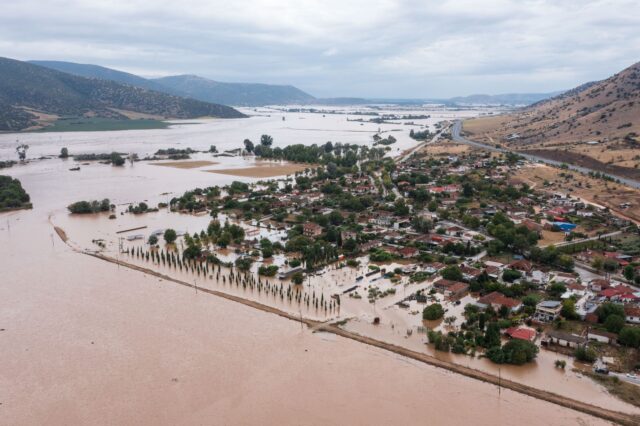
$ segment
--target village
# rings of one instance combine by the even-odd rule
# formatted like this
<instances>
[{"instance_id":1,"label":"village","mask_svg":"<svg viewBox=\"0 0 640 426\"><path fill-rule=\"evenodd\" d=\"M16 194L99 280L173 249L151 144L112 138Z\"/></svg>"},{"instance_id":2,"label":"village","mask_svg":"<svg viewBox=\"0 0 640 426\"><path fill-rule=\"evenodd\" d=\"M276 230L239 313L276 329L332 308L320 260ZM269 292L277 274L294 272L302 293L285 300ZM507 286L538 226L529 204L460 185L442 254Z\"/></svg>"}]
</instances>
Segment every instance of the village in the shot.
<instances>
[{"instance_id":1,"label":"village","mask_svg":"<svg viewBox=\"0 0 640 426\"><path fill-rule=\"evenodd\" d=\"M170 213L164 226L148 235L135 230L118 235L119 253L128 261L192 283L196 289L213 288L367 335L387 327L404 338L417 338L431 350L487 358L496 364L525 364L533 361L541 350L561 355L555 367L564 369L570 356L595 375L618 375L624 382L640 385L635 373L640 365L640 236L637 225L630 218L556 188L534 188L518 175L519 170L536 166L516 155L461 149L445 137L396 160L384 155L390 149L337 144L288 147L275 153L267 145L258 150L267 160L304 160L309 166L286 178L245 183L237 181L223 187L196 188L157 206ZM126 208L120 215L149 215L139 205ZM199 232L185 232L195 217L202 226ZM98 251L106 250L100 241Z\"/></svg>"}]
</instances>

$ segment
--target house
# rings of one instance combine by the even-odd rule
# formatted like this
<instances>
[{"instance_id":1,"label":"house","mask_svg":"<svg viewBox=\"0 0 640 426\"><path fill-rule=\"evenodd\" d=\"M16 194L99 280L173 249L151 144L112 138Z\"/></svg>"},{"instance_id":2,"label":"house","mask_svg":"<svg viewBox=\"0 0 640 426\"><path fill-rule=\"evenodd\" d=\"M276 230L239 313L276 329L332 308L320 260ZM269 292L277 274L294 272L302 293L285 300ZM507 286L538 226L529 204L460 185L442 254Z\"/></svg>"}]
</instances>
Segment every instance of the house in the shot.
<instances>
[{"instance_id":1,"label":"house","mask_svg":"<svg viewBox=\"0 0 640 426\"><path fill-rule=\"evenodd\" d=\"M604 279L594 279L590 281L589 286L592 291L599 292L608 288L612 285L611 284L608 280Z\"/></svg>"},{"instance_id":2,"label":"house","mask_svg":"<svg viewBox=\"0 0 640 426\"><path fill-rule=\"evenodd\" d=\"M302 273L304 269L300 267L296 267L279 273L278 276L279 279L286 279L291 277L295 274L299 272Z\"/></svg>"},{"instance_id":3,"label":"house","mask_svg":"<svg viewBox=\"0 0 640 426\"><path fill-rule=\"evenodd\" d=\"M370 219L371 222L376 225L386 227L390 226L393 222L393 215L391 212L383 211L378 211L375 216Z\"/></svg>"},{"instance_id":4,"label":"house","mask_svg":"<svg viewBox=\"0 0 640 426\"><path fill-rule=\"evenodd\" d=\"M484 269L488 276L494 279L498 279L500 277L501 273L501 269L496 266L487 265Z\"/></svg>"},{"instance_id":5,"label":"house","mask_svg":"<svg viewBox=\"0 0 640 426\"><path fill-rule=\"evenodd\" d=\"M590 340L596 341L608 344L615 343L617 339L617 335L616 334L605 331L590 329L586 337Z\"/></svg>"},{"instance_id":6,"label":"house","mask_svg":"<svg viewBox=\"0 0 640 426\"><path fill-rule=\"evenodd\" d=\"M524 340L532 342L535 340L537 334L536 330L531 328L525 327L510 327L506 329L505 334L506 335L511 338L514 339Z\"/></svg>"},{"instance_id":7,"label":"house","mask_svg":"<svg viewBox=\"0 0 640 426\"><path fill-rule=\"evenodd\" d=\"M303 225L303 234L308 237L316 237L322 234L323 228L319 225L315 223L311 222L308 222Z\"/></svg>"},{"instance_id":8,"label":"house","mask_svg":"<svg viewBox=\"0 0 640 426\"><path fill-rule=\"evenodd\" d=\"M468 266L464 265L463 264L460 268L461 271L465 280L470 281L477 278L482 274L482 270Z\"/></svg>"},{"instance_id":9,"label":"house","mask_svg":"<svg viewBox=\"0 0 640 426\"><path fill-rule=\"evenodd\" d=\"M630 306L628 305L624 307L624 309L626 322L634 324L640 324L640 308L635 306Z\"/></svg>"},{"instance_id":10,"label":"house","mask_svg":"<svg viewBox=\"0 0 640 426\"><path fill-rule=\"evenodd\" d=\"M475 304L481 309L485 309L490 306L495 310L499 310L503 305L510 309L511 312L516 312L520 310L522 306L522 302L516 299L513 299L505 296L501 293L495 291L480 298Z\"/></svg>"},{"instance_id":11,"label":"house","mask_svg":"<svg viewBox=\"0 0 640 426\"><path fill-rule=\"evenodd\" d=\"M534 284L535 284L539 286L544 286L549 282L549 278L548 274L540 270L532 270L527 276L527 280Z\"/></svg>"},{"instance_id":12,"label":"house","mask_svg":"<svg viewBox=\"0 0 640 426\"><path fill-rule=\"evenodd\" d=\"M426 265L423 269L423 271L428 273L430 274L434 274L445 268L446 265L442 263L438 262L434 262Z\"/></svg>"},{"instance_id":13,"label":"house","mask_svg":"<svg viewBox=\"0 0 640 426\"><path fill-rule=\"evenodd\" d=\"M360 245L360 250L363 252L367 252L374 248L377 248L382 246L383 245L382 241L378 240L371 240Z\"/></svg>"},{"instance_id":14,"label":"house","mask_svg":"<svg viewBox=\"0 0 640 426\"><path fill-rule=\"evenodd\" d=\"M587 339L583 337L569 333L557 330L553 330L548 332L547 336L547 340L549 344L555 344L561 346L567 347L574 348L581 346L587 343Z\"/></svg>"},{"instance_id":15,"label":"house","mask_svg":"<svg viewBox=\"0 0 640 426\"><path fill-rule=\"evenodd\" d=\"M566 288L567 289L565 293L561 295L561 299L567 299L573 297L573 296L582 297L585 295L587 290L586 287L579 284L575 282L570 282L565 284Z\"/></svg>"},{"instance_id":16,"label":"house","mask_svg":"<svg viewBox=\"0 0 640 426\"><path fill-rule=\"evenodd\" d=\"M625 285L617 285L605 289L599 292L598 295L603 298L611 301L630 302L634 302L637 298L633 293L633 289Z\"/></svg>"},{"instance_id":17,"label":"house","mask_svg":"<svg viewBox=\"0 0 640 426\"><path fill-rule=\"evenodd\" d=\"M404 247L398 250L398 254L404 259L412 258L418 255L419 251L414 247Z\"/></svg>"},{"instance_id":18,"label":"house","mask_svg":"<svg viewBox=\"0 0 640 426\"><path fill-rule=\"evenodd\" d=\"M558 318L562 309L562 303L559 301L544 301L536 304L536 310L533 317L534 320L540 322L551 322Z\"/></svg>"},{"instance_id":19,"label":"house","mask_svg":"<svg viewBox=\"0 0 640 426\"><path fill-rule=\"evenodd\" d=\"M512 269L517 270L526 274L530 273L532 269L532 263L526 260L517 260L509 264L509 269Z\"/></svg>"},{"instance_id":20,"label":"house","mask_svg":"<svg viewBox=\"0 0 640 426\"><path fill-rule=\"evenodd\" d=\"M520 225L524 226L530 231L538 233L538 235L541 235L543 228L543 226L536 222L530 219L523 219L520 223Z\"/></svg>"},{"instance_id":21,"label":"house","mask_svg":"<svg viewBox=\"0 0 640 426\"><path fill-rule=\"evenodd\" d=\"M465 283L454 281L449 280L442 278L434 283L434 288L441 293L450 298L455 299L459 298L463 296L467 293L469 286Z\"/></svg>"}]
</instances>

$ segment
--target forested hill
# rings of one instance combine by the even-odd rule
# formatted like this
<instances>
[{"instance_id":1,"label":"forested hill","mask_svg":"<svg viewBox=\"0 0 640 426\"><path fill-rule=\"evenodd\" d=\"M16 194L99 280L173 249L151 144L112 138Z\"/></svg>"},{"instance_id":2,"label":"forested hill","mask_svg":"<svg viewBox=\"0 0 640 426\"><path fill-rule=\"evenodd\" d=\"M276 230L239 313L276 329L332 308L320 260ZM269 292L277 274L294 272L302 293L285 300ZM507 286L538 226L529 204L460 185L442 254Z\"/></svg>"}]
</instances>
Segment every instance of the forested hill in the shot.
<instances>
[{"instance_id":1,"label":"forested hill","mask_svg":"<svg viewBox=\"0 0 640 426\"><path fill-rule=\"evenodd\" d=\"M25 62L0 57L0 130L18 131L36 125L39 113L60 116L80 116L89 115L127 119L127 112L140 113L160 118L192 118L209 116L223 118L234 118L245 117L242 113L230 107L171 95L102 79L81 77Z\"/></svg>"}]
</instances>

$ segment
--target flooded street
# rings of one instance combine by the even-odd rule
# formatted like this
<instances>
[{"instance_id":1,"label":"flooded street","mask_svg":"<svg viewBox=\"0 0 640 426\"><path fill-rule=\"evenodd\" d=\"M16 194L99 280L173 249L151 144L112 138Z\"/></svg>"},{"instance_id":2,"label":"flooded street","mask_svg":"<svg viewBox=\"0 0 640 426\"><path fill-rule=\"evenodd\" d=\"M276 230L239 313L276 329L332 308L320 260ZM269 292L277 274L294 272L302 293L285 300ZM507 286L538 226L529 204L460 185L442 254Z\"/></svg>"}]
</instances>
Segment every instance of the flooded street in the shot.
<instances>
[{"instance_id":1,"label":"flooded street","mask_svg":"<svg viewBox=\"0 0 640 426\"><path fill-rule=\"evenodd\" d=\"M65 206L78 200L109 198L114 205L151 200L153 205L192 188L258 180L191 169L159 167L143 162L118 168L97 163L81 167L80 172L69 172L73 160L49 159L1 171L19 179L31 198L35 209L0 214L0 261L6 274L0 280L0 423L13 425L62 424L316 424L499 424L598 425L606 422L578 412L414 361L389 352L326 333L314 333L301 324L76 252L56 235L53 224L68 231L71 244L86 249L96 237L110 240L106 251L116 256L117 230L146 225L145 234L169 224L191 233L205 228L211 217L173 214L163 211L141 215L70 217ZM151 154L158 148L181 147L204 149L216 144L219 150L237 148L246 136L256 141L263 132L274 136L275 144L340 142L369 143L378 126L399 127L392 125L346 123L344 115L286 114L270 111L273 116L182 125L170 130L20 135L20 140L30 145L29 157L57 154L63 145L73 153L118 151ZM636 409L613 398L598 386L568 371L564 375L550 366L557 357L540 355L535 366L502 368L502 375L611 409L637 413ZM362 318L349 323L348 328L427 352L422 337L404 338L405 329L416 324L399 324L393 330L384 315L382 325L374 331L366 320L374 307L346 300L343 315ZM221 158L205 169L244 167L251 164L242 158ZM13 158L14 135L0 135L0 158ZM312 285L337 283L340 271L328 271L329 278L315 277ZM400 148L413 145L405 128L397 137ZM486 361L468 359L473 368L495 371ZM349 282L335 284L349 286L356 272L344 270ZM322 320L332 315L304 313ZM320 120L334 120L317 130ZM384 311L387 301L376 307ZM357 124L364 133L352 130Z\"/></svg>"}]
</instances>

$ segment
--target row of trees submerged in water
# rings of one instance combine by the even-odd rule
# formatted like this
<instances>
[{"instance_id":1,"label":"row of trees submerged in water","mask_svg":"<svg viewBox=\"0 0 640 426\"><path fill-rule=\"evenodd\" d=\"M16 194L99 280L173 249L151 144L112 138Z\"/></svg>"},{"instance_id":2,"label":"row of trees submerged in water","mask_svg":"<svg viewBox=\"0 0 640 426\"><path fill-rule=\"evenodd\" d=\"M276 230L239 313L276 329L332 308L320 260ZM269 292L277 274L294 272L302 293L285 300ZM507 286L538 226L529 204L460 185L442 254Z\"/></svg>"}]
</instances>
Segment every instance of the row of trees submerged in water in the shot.
<instances>
[{"instance_id":1,"label":"row of trees submerged in water","mask_svg":"<svg viewBox=\"0 0 640 426\"><path fill-rule=\"evenodd\" d=\"M244 290L248 289L276 297L280 297L282 301L286 300L318 310L323 310L325 314L339 312L340 300L336 299L325 298L321 291L319 297L314 290L310 293L303 290L302 286L294 284L287 286L283 283L272 283L268 280L263 280L260 276L256 277L247 270L242 270L231 263L224 264L214 257L207 257L203 260L190 258L173 251L161 249L144 250L141 246L130 249L126 249L124 253L136 259L151 262L159 266L168 266L180 271L190 272L199 276L220 282L224 285L228 284ZM223 270L223 266L229 270Z\"/></svg>"}]
</instances>

